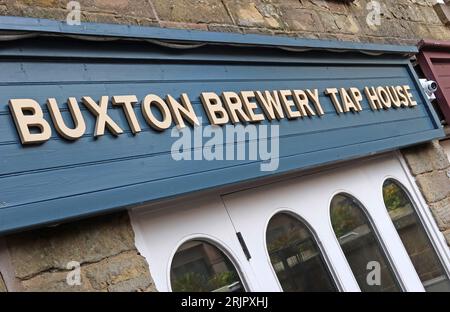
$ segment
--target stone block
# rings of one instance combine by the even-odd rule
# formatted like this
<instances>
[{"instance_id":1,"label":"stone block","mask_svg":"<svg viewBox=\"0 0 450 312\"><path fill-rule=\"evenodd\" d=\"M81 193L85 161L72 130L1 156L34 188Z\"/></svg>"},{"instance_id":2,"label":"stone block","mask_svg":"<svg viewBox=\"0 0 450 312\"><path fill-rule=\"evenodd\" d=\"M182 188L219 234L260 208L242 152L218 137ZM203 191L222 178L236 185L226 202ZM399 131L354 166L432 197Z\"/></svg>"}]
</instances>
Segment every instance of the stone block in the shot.
<instances>
[{"instance_id":1,"label":"stone block","mask_svg":"<svg viewBox=\"0 0 450 312\"><path fill-rule=\"evenodd\" d=\"M344 1L338 1L316 0L307 0L305 1L301 1L303 2L305 7L311 9L313 9L319 11L321 10L326 11L343 14L346 14L348 10L347 11L348 4Z\"/></svg>"},{"instance_id":2,"label":"stone block","mask_svg":"<svg viewBox=\"0 0 450 312\"><path fill-rule=\"evenodd\" d=\"M86 0L80 1L81 11L83 14L89 13L94 13L113 14L119 17L124 15L138 17L144 17L149 19L156 20L156 17L152 6L150 1L144 0Z\"/></svg>"},{"instance_id":3,"label":"stone block","mask_svg":"<svg viewBox=\"0 0 450 312\"><path fill-rule=\"evenodd\" d=\"M413 175L416 175L435 170L443 170L449 167L450 165L449 161L445 152L442 148L437 141L432 141L434 142L419 145L402 150L402 153Z\"/></svg>"},{"instance_id":4,"label":"stone block","mask_svg":"<svg viewBox=\"0 0 450 312\"><path fill-rule=\"evenodd\" d=\"M153 283L149 284L149 280L147 276L140 276L133 279L123 281L113 285L108 286L107 290L110 292L155 292L157 291Z\"/></svg>"},{"instance_id":5,"label":"stone block","mask_svg":"<svg viewBox=\"0 0 450 312\"><path fill-rule=\"evenodd\" d=\"M83 269L89 282L95 290L100 290L107 289L110 291L142 291L151 287L153 283L150 274L147 263L143 257L138 255L137 251L130 251L101 261L97 263L86 265Z\"/></svg>"},{"instance_id":6,"label":"stone block","mask_svg":"<svg viewBox=\"0 0 450 312\"><path fill-rule=\"evenodd\" d=\"M360 38L356 35L350 34L330 33L324 33L318 35L318 38L322 39L331 40L344 41L357 42L361 42Z\"/></svg>"},{"instance_id":7,"label":"stone block","mask_svg":"<svg viewBox=\"0 0 450 312\"><path fill-rule=\"evenodd\" d=\"M318 14L320 19L322 22L325 31L327 32L343 34L356 34L360 31L360 27L358 26L358 22L351 16L341 14L337 14L329 12L319 12Z\"/></svg>"},{"instance_id":8,"label":"stone block","mask_svg":"<svg viewBox=\"0 0 450 312\"><path fill-rule=\"evenodd\" d=\"M431 25L427 25L427 26L430 30L431 37L427 39L445 40L449 40L450 36L450 28L443 25L437 26Z\"/></svg>"},{"instance_id":9,"label":"stone block","mask_svg":"<svg viewBox=\"0 0 450 312\"><path fill-rule=\"evenodd\" d=\"M444 25L450 25L450 6L449 6L445 4L435 4L434 7L434 9L439 18Z\"/></svg>"},{"instance_id":10,"label":"stone block","mask_svg":"<svg viewBox=\"0 0 450 312\"><path fill-rule=\"evenodd\" d=\"M251 27L281 28L282 24L279 20L279 14L275 6L268 3L264 3L260 1L254 1L250 2L246 1L232 1L229 0L225 1L228 11L232 15L235 22L238 26Z\"/></svg>"},{"instance_id":11,"label":"stone block","mask_svg":"<svg viewBox=\"0 0 450 312\"><path fill-rule=\"evenodd\" d=\"M389 4L384 8L387 8L395 19L399 19L416 22L425 22L425 19L416 5L411 5L411 3L404 3L398 2L392 3L394 2L389 2Z\"/></svg>"},{"instance_id":12,"label":"stone block","mask_svg":"<svg viewBox=\"0 0 450 312\"><path fill-rule=\"evenodd\" d=\"M144 17L137 17L131 16L124 15L120 16L116 16L116 20L117 20L122 24L132 25L147 26L155 27L159 25L157 21L156 20Z\"/></svg>"},{"instance_id":13,"label":"stone block","mask_svg":"<svg viewBox=\"0 0 450 312\"><path fill-rule=\"evenodd\" d=\"M83 11L81 15L82 15L82 22L101 23L124 24L122 23L124 23L123 19L111 13L95 13Z\"/></svg>"},{"instance_id":14,"label":"stone block","mask_svg":"<svg viewBox=\"0 0 450 312\"><path fill-rule=\"evenodd\" d=\"M450 230L447 231L443 233L449 247L450 245Z\"/></svg>"},{"instance_id":15,"label":"stone block","mask_svg":"<svg viewBox=\"0 0 450 312\"><path fill-rule=\"evenodd\" d=\"M178 22L199 23L210 23L233 24L224 5L221 0L152 0L156 10L158 17L162 20Z\"/></svg>"},{"instance_id":16,"label":"stone block","mask_svg":"<svg viewBox=\"0 0 450 312\"><path fill-rule=\"evenodd\" d=\"M220 32L241 33L242 33L242 28L238 27L239 26L229 25L211 24L208 25L208 29L209 31Z\"/></svg>"},{"instance_id":17,"label":"stone block","mask_svg":"<svg viewBox=\"0 0 450 312\"><path fill-rule=\"evenodd\" d=\"M57 7L59 6L61 1L59 0L14 0L15 4L19 6L21 5L26 6L35 6L52 8Z\"/></svg>"},{"instance_id":18,"label":"stone block","mask_svg":"<svg viewBox=\"0 0 450 312\"><path fill-rule=\"evenodd\" d=\"M409 27L410 26L412 31L414 34L417 41L419 41L423 38L428 38L432 37L432 34L431 34L429 29L426 24L422 23L409 23Z\"/></svg>"},{"instance_id":19,"label":"stone block","mask_svg":"<svg viewBox=\"0 0 450 312\"><path fill-rule=\"evenodd\" d=\"M205 31L209 29L208 28L207 24L186 23L175 22L167 21L160 21L159 24L159 26L166 28L188 29L201 30Z\"/></svg>"},{"instance_id":20,"label":"stone block","mask_svg":"<svg viewBox=\"0 0 450 312\"><path fill-rule=\"evenodd\" d=\"M68 11L62 8L55 8L43 7L28 5L19 5L14 2L7 2L7 10L4 15L15 16L21 16L37 18L43 18L64 21L67 19Z\"/></svg>"},{"instance_id":21,"label":"stone block","mask_svg":"<svg viewBox=\"0 0 450 312\"><path fill-rule=\"evenodd\" d=\"M80 285L70 285L67 282L67 275L69 271L63 272L47 272L40 274L22 282L21 285L25 291L40 292L88 292L95 291L89 283L85 276L81 275Z\"/></svg>"},{"instance_id":22,"label":"stone block","mask_svg":"<svg viewBox=\"0 0 450 312\"><path fill-rule=\"evenodd\" d=\"M266 35L272 35L274 34L273 30L266 28L243 28L243 33L245 34L249 34ZM283 32L283 36L289 36L289 33Z\"/></svg>"},{"instance_id":23,"label":"stone block","mask_svg":"<svg viewBox=\"0 0 450 312\"><path fill-rule=\"evenodd\" d=\"M440 18L436 12L433 7L427 6L421 6L417 8L420 10L420 13L424 18L426 24L441 25L442 22L441 22Z\"/></svg>"},{"instance_id":24,"label":"stone block","mask_svg":"<svg viewBox=\"0 0 450 312\"><path fill-rule=\"evenodd\" d=\"M147 1L131 0L133 1L127 0L93 0L93 4L95 7L107 9L107 8L113 10L113 11L117 10L121 10L125 9L129 6L131 2L142 2L140 3L140 5Z\"/></svg>"},{"instance_id":25,"label":"stone block","mask_svg":"<svg viewBox=\"0 0 450 312\"><path fill-rule=\"evenodd\" d=\"M430 203L430 208L437 223L441 231L445 230L450 229L450 198L446 198L438 202L431 204Z\"/></svg>"},{"instance_id":26,"label":"stone block","mask_svg":"<svg viewBox=\"0 0 450 312\"><path fill-rule=\"evenodd\" d=\"M298 38L311 39L321 39L322 33L303 32L293 32L292 34L296 37ZM286 33L282 32L278 32L280 33L275 32L276 35L283 35Z\"/></svg>"},{"instance_id":27,"label":"stone block","mask_svg":"<svg viewBox=\"0 0 450 312\"><path fill-rule=\"evenodd\" d=\"M134 242L134 234L127 213L119 213L66 224L50 228L45 228L13 235L7 237L7 242L16 276L21 279L29 278L41 272L53 269L65 270L68 262L76 261L82 264L88 262L97 262L105 258L127 251L135 249Z\"/></svg>"},{"instance_id":28,"label":"stone block","mask_svg":"<svg viewBox=\"0 0 450 312\"><path fill-rule=\"evenodd\" d=\"M434 203L443 199L450 195L450 180L445 171L433 171L435 172L425 173L417 176L416 179L418 185L423 195L428 203Z\"/></svg>"},{"instance_id":29,"label":"stone block","mask_svg":"<svg viewBox=\"0 0 450 312\"><path fill-rule=\"evenodd\" d=\"M287 7L282 7L282 15L283 21L286 25L289 31L309 31L317 33L318 32L323 32L324 28L320 20L317 12L313 10L303 9L299 9Z\"/></svg>"}]
</instances>

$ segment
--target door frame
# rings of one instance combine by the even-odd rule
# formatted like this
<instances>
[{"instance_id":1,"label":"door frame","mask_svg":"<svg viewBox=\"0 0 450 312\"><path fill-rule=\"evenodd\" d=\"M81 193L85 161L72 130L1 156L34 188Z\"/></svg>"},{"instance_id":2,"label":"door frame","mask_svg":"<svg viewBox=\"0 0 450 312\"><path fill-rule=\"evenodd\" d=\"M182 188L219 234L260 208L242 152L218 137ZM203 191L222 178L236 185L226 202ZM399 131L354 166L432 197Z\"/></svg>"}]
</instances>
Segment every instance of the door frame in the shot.
<instances>
[{"instance_id":1,"label":"door frame","mask_svg":"<svg viewBox=\"0 0 450 312\"><path fill-rule=\"evenodd\" d=\"M210 196L200 197L189 202L164 204L154 209L147 209L140 207L135 211L129 211L130 219L135 235L135 245L141 255L145 257L148 262L151 275L158 291L172 291L171 284L170 271L173 258L179 247L187 241L196 239L205 241L210 243L224 253L234 266L239 275L244 287L248 291L258 291L259 287L253 283L256 279L252 276L254 274L246 258L236 237L234 229L219 196ZM166 230L165 233L157 233L155 237L146 234L153 231L152 226L161 226L157 219L161 218L168 223L178 221L179 216L184 213L190 214L193 212L191 218L199 217L201 222L207 226L212 226L205 221L211 221L210 217L216 218L223 222L220 227L213 227L216 231L205 231L194 226L191 228L188 224L188 232L181 229L176 229L177 233L171 237L171 233ZM150 240L161 248L150 249L148 242ZM160 241L162 239L171 240L170 246L165 246L168 244ZM180 206L186 209L180 210ZM203 214L205 219L201 219Z\"/></svg>"}]
</instances>

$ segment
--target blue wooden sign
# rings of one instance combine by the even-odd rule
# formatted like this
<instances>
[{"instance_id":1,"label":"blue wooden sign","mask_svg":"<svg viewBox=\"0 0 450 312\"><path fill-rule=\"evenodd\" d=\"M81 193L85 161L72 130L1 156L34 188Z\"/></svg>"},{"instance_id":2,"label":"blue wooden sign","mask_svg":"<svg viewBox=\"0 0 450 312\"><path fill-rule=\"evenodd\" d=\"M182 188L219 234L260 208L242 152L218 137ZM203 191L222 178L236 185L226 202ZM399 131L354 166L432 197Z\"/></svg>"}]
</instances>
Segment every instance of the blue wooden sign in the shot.
<instances>
[{"instance_id":1,"label":"blue wooden sign","mask_svg":"<svg viewBox=\"0 0 450 312\"><path fill-rule=\"evenodd\" d=\"M0 55L0 233L91 215L202 190L401 148L443 136L443 130L420 86L408 58L415 48L409 47L309 40L279 37L214 33L114 25L90 24L70 27L55 21L0 17L0 29L28 31L40 36L1 43ZM74 39L73 35L97 37L115 37L115 41ZM67 106L71 102L80 112L77 133L74 111Z\"/></svg>"}]
</instances>

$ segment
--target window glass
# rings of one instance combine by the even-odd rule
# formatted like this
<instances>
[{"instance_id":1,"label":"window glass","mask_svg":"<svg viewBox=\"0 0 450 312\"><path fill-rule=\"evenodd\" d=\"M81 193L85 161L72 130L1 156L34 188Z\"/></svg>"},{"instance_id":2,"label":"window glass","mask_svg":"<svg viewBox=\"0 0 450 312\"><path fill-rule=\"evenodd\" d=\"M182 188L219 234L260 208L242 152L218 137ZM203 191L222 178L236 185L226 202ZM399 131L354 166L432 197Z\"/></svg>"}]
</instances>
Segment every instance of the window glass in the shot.
<instances>
[{"instance_id":1,"label":"window glass","mask_svg":"<svg viewBox=\"0 0 450 312\"><path fill-rule=\"evenodd\" d=\"M331 206L331 220L334 231L349 264L361 290L365 292L398 291L401 290L391 267L377 238L373 228L361 204L354 198L346 194L339 194L332 199Z\"/></svg>"},{"instance_id":2,"label":"window glass","mask_svg":"<svg viewBox=\"0 0 450 312\"><path fill-rule=\"evenodd\" d=\"M207 242L199 240L193 240L185 243L179 248L174 257L171 268L171 282L172 290L178 292L188 291L195 292L206 292L210 291L221 292L241 292L245 291L236 268L224 253L219 249L213 245Z\"/></svg>"},{"instance_id":3,"label":"window glass","mask_svg":"<svg viewBox=\"0 0 450 312\"><path fill-rule=\"evenodd\" d=\"M285 213L281 213L274 216L269 223L266 235L267 246L271 262L284 291L298 292L313 291L336 291L336 288L319 249L309 229L301 222L297 219Z\"/></svg>"},{"instance_id":4,"label":"window glass","mask_svg":"<svg viewBox=\"0 0 450 312\"><path fill-rule=\"evenodd\" d=\"M440 261L422 224L410 198L403 188L395 181L390 179L385 181L383 188L383 196L386 207L397 231L424 286L427 291L450 291L450 283L445 271Z\"/></svg>"}]
</instances>

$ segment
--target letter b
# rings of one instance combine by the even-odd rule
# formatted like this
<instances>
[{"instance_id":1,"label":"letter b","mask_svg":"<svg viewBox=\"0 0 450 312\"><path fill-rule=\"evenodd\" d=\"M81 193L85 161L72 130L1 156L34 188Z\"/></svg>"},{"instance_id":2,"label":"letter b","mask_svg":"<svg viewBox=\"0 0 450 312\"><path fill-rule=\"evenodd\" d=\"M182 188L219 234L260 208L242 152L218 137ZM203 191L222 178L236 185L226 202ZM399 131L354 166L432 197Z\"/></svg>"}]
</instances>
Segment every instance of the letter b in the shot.
<instances>
[{"instance_id":1,"label":"letter b","mask_svg":"<svg viewBox=\"0 0 450 312\"><path fill-rule=\"evenodd\" d=\"M27 144L40 143L48 140L51 136L51 129L49 123L44 119L42 110L39 104L35 101L31 99L11 99L9 102L9 106L13 116L22 144ZM38 129L39 132L31 131L31 128ZM28 111L28 115L24 113Z\"/></svg>"}]
</instances>

